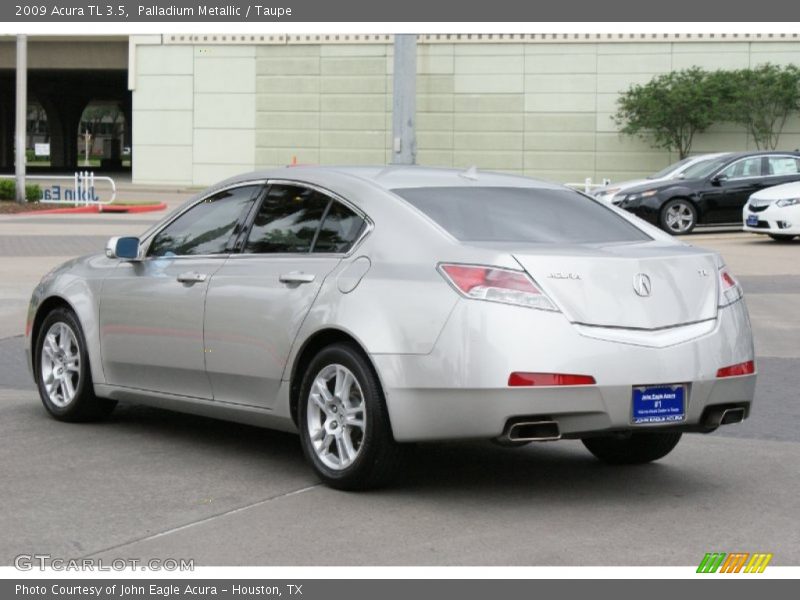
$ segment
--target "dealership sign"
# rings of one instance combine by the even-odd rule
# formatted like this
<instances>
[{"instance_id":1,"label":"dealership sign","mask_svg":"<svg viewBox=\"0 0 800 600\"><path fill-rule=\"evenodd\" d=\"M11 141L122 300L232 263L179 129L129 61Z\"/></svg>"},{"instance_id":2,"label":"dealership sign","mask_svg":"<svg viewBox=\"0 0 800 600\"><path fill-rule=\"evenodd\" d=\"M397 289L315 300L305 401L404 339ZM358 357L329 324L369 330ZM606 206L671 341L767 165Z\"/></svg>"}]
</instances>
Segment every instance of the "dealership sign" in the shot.
<instances>
[{"instance_id":1,"label":"dealership sign","mask_svg":"<svg viewBox=\"0 0 800 600\"><path fill-rule=\"evenodd\" d=\"M101 176L97 178L92 171L77 172L72 176L30 176L26 178L41 188L40 202L57 204L62 203L87 205L92 204L110 204L116 197L116 184L110 177Z\"/></svg>"}]
</instances>

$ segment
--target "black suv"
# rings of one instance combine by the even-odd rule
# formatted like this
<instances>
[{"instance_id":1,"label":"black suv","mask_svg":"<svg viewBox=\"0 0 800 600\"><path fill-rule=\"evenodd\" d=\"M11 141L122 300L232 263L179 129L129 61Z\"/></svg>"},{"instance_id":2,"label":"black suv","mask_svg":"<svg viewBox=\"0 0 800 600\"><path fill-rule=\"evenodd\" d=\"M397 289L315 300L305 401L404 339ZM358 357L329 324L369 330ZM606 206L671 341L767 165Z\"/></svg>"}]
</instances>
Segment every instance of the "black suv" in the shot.
<instances>
[{"instance_id":1,"label":"black suv","mask_svg":"<svg viewBox=\"0 0 800 600\"><path fill-rule=\"evenodd\" d=\"M698 224L714 224L741 223L742 209L750 195L764 188L800 180L800 152L741 152L723 156L715 160L700 163L686 170L680 179L649 183L628 190L626 194L614 199L614 204L631 212L673 235L689 233Z\"/></svg>"}]
</instances>

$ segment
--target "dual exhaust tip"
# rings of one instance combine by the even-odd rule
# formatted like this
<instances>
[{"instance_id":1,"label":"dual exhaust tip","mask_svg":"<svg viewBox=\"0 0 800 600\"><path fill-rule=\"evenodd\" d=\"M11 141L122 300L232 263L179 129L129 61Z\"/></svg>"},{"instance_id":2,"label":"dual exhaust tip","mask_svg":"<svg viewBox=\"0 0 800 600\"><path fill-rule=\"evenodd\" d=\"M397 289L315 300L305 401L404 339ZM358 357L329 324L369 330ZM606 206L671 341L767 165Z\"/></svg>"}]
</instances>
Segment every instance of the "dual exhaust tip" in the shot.
<instances>
[{"instance_id":1,"label":"dual exhaust tip","mask_svg":"<svg viewBox=\"0 0 800 600\"><path fill-rule=\"evenodd\" d=\"M561 439L561 433L557 422L550 420L528 420L524 421L513 422L509 424L503 438L508 441L515 442L550 441L555 441Z\"/></svg>"},{"instance_id":2,"label":"dual exhaust tip","mask_svg":"<svg viewBox=\"0 0 800 600\"><path fill-rule=\"evenodd\" d=\"M561 440L561 434L558 422L551 420L520 420L509 424L505 432L500 439L506 442L540 442ZM705 426L710 429L715 429L719 426L742 423L746 416L746 411L743 406L716 409L709 413L705 420Z\"/></svg>"}]
</instances>

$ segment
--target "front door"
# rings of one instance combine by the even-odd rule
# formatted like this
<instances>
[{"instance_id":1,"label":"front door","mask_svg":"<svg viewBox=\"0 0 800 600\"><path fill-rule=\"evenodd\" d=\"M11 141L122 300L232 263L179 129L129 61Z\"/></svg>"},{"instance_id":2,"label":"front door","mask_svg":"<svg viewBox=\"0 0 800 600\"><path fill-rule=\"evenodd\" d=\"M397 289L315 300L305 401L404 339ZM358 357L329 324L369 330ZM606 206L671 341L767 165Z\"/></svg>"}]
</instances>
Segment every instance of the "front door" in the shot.
<instances>
[{"instance_id":1,"label":"front door","mask_svg":"<svg viewBox=\"0 0 800 600\"><path fill-rule=\"evenodd\" d=\"M138 262L121 262L103 283L100 306L100 342L106 381L112 385L207 399L213 398L205 370L203 327L205 297L210 282L225 260L260 187L249 185L223 191L201 201L180 215L143 244L146 248L146 257Z\"/></svg>"}]
</instances>

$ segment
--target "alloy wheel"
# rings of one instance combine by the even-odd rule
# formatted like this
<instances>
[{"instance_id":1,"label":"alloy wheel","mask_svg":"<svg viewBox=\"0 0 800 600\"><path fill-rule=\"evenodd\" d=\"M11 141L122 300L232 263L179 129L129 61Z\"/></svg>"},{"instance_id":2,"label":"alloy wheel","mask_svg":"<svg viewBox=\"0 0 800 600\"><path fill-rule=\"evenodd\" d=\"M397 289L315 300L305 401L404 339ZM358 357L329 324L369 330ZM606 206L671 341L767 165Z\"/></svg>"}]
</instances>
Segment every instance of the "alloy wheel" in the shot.
<instances>
[{"instance_id":1,"label":"alloy wheel","mask_svg":"<svg viewBox=\"0 0 800 600\"><path fill-rule=\"evenodd\" d=\"M63 408L70 404L75 398L80 385L81 369L80 351L77 336L70 326L60 321L53 324L46 333L42 347L40 366L42 381L49 399L56 407Z\"/></svg>"},{"instance_id":2,"label":"alloy wheel","mask_svg":"<svg viewBox=\"0 0 800 600\"><path fill-rule=\"evenodd\" d=\"M328 468L339 471L347 468L355 461L361 450L366 431L366 404L361 386L352 371L340 364L330 364L323 368L314 379L308 397L306 426L313 449L320 461Z\"/></svg>"},{"instance_id":3,"label":"alloy wheel","mask_svg":"<svg viewBox=\"0 0 800 600\"><path fill-rule=\"evenodd\" d=\"M688 232L693 226L695 218L692 208L683 202L678 202L667 208L665 216L665 222L670 231L677 234Z\"/></svg>"}]
</instances>

